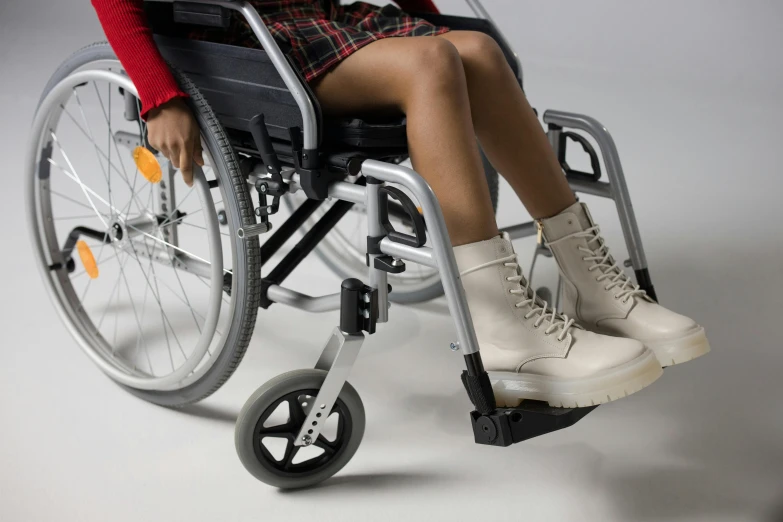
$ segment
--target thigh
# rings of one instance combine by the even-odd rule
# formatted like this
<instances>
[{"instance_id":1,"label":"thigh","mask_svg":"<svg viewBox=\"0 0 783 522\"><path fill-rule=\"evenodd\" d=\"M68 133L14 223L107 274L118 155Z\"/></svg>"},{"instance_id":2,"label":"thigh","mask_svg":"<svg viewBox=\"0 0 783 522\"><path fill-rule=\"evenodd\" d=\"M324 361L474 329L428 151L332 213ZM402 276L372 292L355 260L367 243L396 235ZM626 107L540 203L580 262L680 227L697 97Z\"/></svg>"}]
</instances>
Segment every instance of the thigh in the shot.
<instances>
[{"instance_id":1,"label":"thigh","mask_svg":"<svg viewBox=\"0 0 783 522\"><path fill-rule=\"evenodd\" d=\"M313 81L311 85L325 113L336 115L348 114L356 115L400 112L403 108L405 100L418 69L435 38L431 36L397 37L381 39L368 44L344 59L323 76Z\"/></svg>"}]
</instances>

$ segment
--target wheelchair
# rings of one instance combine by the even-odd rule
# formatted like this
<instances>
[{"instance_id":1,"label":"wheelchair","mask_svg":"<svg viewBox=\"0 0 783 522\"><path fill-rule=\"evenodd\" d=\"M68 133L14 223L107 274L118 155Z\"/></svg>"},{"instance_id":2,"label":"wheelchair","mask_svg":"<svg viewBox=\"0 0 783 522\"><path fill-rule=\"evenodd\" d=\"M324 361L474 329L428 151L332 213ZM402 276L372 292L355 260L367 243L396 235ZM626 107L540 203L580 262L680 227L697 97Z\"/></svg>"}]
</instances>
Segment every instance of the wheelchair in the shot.
<instances>
[{"instance_id":1,"label":"wheelchair","mask_svg":"<svg viewBox=\"0 0 783 522\"><path fill-rule=\"evenodd\" d=\"M494 395L492 377L485 371L440 207L430 186L413 170L400 164L407 159L405 119L324 118L314 95L249 3L239 0L145 1L156 42L189 100L201 131L205 165L195 169L193 187L187 187L172 165L149 146L136 89L107 43L93 44L75 53L57 69L46 87L35 115L27 158L26 204L36 262L52 301L65 326L90 359L117 384L146 401L177 408L204 399L220 388L238 367L252 336L258 312L278 303L314 313L339 310L339 319L313 368L289 372L269 380L250 397L236 421L235 442L241 462L257 479L279 488L314 486L339 471L357 451L365 428L364 405L347 378L365 338L390 319L390 303L419 302L444 294L457 334L450 348L464 355L463 384L475 409L470 414L474 441L503 447L572 425L594 408L555 407L534 401L505 403ZM655 296L617 150L608 130L590 116L550 110L541 116L572 190L614 200L637 281L649 294ZM339 293L313 297L282 286L287 277L313 252L343 280ZM496 39L522 85L522 66L478 0L468 0L476 18L413 13L438 25L483 32ZM226 29L231 16L244 16L262 46L258 50L187 39L192 28ZM568 142L579 144L589 156L593 172L573 170L565 161ZM533 221L504 229L514 239L537 234ZM485 158L486 175L496 206L498 174ZM281 204L289 209L288 218L273 227ZM551 254L539 243L533 257ZM560 292L540 289L547 299ZM282 248L295 236L297 240L287 252Z\"/></svg>"}]
</instances>

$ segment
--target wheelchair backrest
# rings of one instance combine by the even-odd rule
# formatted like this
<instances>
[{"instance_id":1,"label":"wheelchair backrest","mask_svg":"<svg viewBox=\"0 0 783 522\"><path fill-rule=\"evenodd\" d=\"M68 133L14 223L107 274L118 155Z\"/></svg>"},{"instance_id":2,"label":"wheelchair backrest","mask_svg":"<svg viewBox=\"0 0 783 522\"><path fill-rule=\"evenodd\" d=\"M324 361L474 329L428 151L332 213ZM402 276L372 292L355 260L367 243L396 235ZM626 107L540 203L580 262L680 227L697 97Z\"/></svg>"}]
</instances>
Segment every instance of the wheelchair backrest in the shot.
<instances>
[{"instance_id":1,"label":"wheelchair backrest","mask_svg":"<svg viewBox=\"0 0 783 522\"><path fill-rule=\"evenodd\" d=\"M302 116L296 102L264 50L188 39L187 35L199 26L174 22L172 3L145 2L145 8L158 46L165 59L183 72L192 80L208 101L223 126L229 129L247 131L249 122L256 114L264 114L269 133L272 138L285 141L290 139L289 128L302 127ZM321 115L320 105L302 77L301 81L317 112L320 129Z\"/></svg>"}]
</instances>

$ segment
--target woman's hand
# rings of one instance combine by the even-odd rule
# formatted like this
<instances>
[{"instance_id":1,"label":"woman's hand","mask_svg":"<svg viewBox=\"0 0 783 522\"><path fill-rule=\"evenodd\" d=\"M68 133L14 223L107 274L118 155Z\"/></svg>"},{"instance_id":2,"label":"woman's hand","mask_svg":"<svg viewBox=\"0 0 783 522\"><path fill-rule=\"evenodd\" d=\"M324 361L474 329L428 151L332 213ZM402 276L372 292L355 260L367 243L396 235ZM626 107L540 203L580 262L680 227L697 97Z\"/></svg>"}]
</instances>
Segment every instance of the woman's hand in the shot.
<instances>
[{"instance_id":1,"label":"woman's hand","mask_svg":"<svg viewBox=\"0 0 783 522\"><path fill-rule=\"evenodd\" d=\"M193 162L200 166L204 166L199 128L191 111L182 98L175 98L148 112L147 118L147 130L149 143L171 161L173 165L181 171L185 182L190 187L193 183Z\"/></svg>"}]
</instances>

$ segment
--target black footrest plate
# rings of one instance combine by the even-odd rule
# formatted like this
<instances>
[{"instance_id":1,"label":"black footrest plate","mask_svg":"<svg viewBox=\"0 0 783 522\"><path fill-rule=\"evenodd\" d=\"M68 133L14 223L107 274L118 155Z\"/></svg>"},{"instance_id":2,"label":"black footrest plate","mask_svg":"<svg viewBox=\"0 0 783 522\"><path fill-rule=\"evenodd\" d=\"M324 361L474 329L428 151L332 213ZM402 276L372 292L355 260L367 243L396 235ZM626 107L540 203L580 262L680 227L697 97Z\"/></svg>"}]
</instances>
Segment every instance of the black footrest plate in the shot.
<instances>
[{"instance_id":1,"label":"black footrest plate","mask_svg":"<svg viewBox=\"0 0 783 522\"><path fill-rule=\"evenodd\" d=\"M598 406L594 406L578 408L553 408L542 402L525 400L518 408L499 408L489 415L482 415L476 411L471 412L471 420L476 444L481 444L499 446L507 446L541 435L559 430L571 426Z\"/></svg>"}]
</instances>

